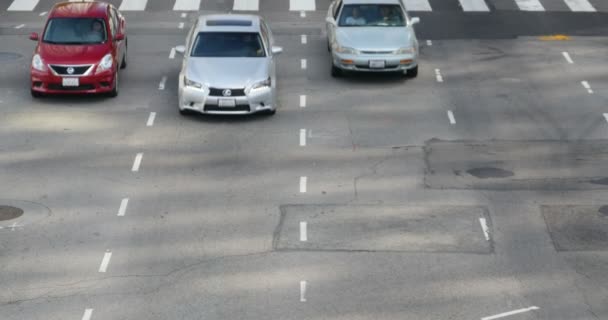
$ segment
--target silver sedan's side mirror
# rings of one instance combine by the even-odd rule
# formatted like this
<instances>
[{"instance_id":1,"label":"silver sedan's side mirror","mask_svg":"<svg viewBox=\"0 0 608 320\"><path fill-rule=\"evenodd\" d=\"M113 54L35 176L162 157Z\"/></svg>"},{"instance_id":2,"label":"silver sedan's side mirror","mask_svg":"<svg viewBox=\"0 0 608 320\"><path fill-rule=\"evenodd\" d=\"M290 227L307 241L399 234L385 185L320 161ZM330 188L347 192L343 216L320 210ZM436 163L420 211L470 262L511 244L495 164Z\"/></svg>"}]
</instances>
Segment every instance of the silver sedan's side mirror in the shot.
<instances>
[{"instance_id":1,"label":"silver sedan's side mirror","mask_svg":"<svg viewBox=\"0 0 608 320\"><path fill-rule=\"evenodd\" d=\"M418 17L412 17L410 20L410 25L412 25L416 24L420 22L420 18Z\"/></svg>"},{"instance_id":2,"label":"silver sedan's side mirror","mask_svg":"<svg viewBox=\"0 0 608 320\"><path fill-rule=\"evenodd\" d=\"M275 55L281 54L283 52L283 48L281 47L279 47L273 46L271 50L272 54Z\"/></svg>"},{"instance_id":3,"label":"silver sedan's side mirror","mask_svg":"<svg viewBox=\"0 0 608 320\"><path fill-rule=\"evenodd\" d=\"M181 45L175 47L175 51L181 54L183 54L187 51L186 50L185 46Z\"/></svg>"}]
</instances>

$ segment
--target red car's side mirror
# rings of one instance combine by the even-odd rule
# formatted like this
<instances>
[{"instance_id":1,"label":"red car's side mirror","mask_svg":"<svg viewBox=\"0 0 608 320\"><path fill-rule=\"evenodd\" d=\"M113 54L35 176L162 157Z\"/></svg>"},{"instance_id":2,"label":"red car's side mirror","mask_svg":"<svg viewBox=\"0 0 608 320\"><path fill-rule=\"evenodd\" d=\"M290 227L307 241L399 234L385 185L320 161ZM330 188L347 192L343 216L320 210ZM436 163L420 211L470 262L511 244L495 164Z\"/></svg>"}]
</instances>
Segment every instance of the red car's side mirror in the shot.
<instances>
[{"instance_id":1,"label":"red car's side mirror","mask_svg":"<svg viewBox=\"0 0 608 320\"><path fill-rule=\"evenodd\" d=\"M39 40L39 36L38 33L35 32L30 34L29 39L33 41L37 41Z\"/></svg>"},{"instance_id":2,"label":"red car's side mirror","mask_svg":"<svg viewBox=\"0 0 608 320\"><path fill-rule=\"evenodd\" d=\"M124 34L120 33L119 33L115 35L114 40L117 41L121 41L125 39L125 38Z\"/></svg>"}]
</instances>

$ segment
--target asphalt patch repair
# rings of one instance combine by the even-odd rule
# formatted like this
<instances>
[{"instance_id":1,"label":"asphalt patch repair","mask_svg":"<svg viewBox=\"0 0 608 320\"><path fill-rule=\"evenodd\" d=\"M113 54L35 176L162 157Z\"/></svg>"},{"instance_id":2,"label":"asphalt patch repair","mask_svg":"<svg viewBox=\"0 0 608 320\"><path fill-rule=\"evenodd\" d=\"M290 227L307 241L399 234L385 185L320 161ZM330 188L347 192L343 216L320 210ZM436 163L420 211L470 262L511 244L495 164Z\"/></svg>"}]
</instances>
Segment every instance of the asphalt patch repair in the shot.
<instances>
[{"instance_id":1,"label":"asphalt patch repair","mask_svg":"<svg viewBox=\"0 0 608 320\"><path fill-rule=\"evenodd\" d=\"M15 219L23 215L24 211L21 209L13 206L1 205L0 206L0 221L5 221Z\"/></svg>"},{"instance_id":2,"label":"asphalt patch repair","mask_svg":"<svg viewBox=\"0 0 608 320\"><path fill-rule=\"evenodd\" d=\"M549 231L554 246L557 251L608 251L608 206L580 206L570 205L568 206L541 206L542 213Z\"/></svg>"}]
</instances>

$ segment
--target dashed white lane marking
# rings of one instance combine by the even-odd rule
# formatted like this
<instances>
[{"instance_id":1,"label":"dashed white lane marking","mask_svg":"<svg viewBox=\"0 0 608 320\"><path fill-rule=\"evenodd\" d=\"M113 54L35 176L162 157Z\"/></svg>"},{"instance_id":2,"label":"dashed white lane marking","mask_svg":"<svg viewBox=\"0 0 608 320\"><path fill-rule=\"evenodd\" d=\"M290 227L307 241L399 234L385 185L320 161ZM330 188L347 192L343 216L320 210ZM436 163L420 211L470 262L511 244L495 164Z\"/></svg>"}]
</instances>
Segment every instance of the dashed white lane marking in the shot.
<instances>
[{"instance_id":1,"label":"dashed white lane marking","mask_svg":"<svg viewBox=\"0 0 608 320\"><path fill-rule=\"evenodd\" d=\"M435 69L436 81L439 82L443 82L443 78L441 72L441 70L439 69Z\"/></svg>"},{"instance_id":2,"label":"dashed white lane marking","mask_svg":"<svg viewBox=\"0 0 608 320\"><path fill-rule=\"evenodd\" d=\"M117 216L125 216L126 211L128 206L129 198L126 198L122 199L118 212Z\"/></svg>"},{"instance_id":3,"label":"dashed white lane marking","mask_svg":"<svg viewBox=\"0 0 608 320\"><path fill-rule=\"evenodd\" d=\"M507 312L491 316L481 318L481 320L492 320L501 318L521 313L529 312L529 311L541 309L539 307L535 306L530 306L532 307L520 309Z\"/></svg>"},{"instance_id":4,"label":"dashed white lane marking","mask_svg":"<svg viewBox=\"0 0 608 320\"><path fill-rule=\"evenodd\" d=\"M608 122L608 113L603 113L603 115L606 121Z\"/></svg>"},{"instance_id":5,"label":"dashed white lane marking","mask_svg":"<svg viewBox=\"0 0 608 320\"><path fill-rule=\"evenodd\" d=\"M571 57L568 52L564 52L566 51L562 52L562 54L568 63L572 64L574 63Z\"/></svg>"},{"instance_id":6,"label":"dashed white lane marking","mask_svg":"<svg viewBox=\"0 0 608 320\"><path fill-rule=\"evenodd\" d=\"M15 25L15 29L20 29L26 26L24 25L26 24L21 24L16 26Z\"/></svg>"},{"instance_id":7,"label":"dashed white lane marking","mask_svg":"<svg viewBox=\"0 0 608 320\"><path fill-rule=\"evenodd\" d=\"M150 127L154 125L154 121L156 116L156 112L150 112L150 114L146 124L146 126Z\"/></svg>"},{"instance_id":8,"label":"dashed white lane marking","mask_svg":"<svg viewBox=\"0 0 608 320\"><path fill-rule=\"evenodd\" d=\"M300 129L299 141L299 145L302 146L306 146L306 129Z\"/></svg>"},{"instance_id":9,"label":"dashed white lane marking","mask_svg":"<svg viewBox=\"0 0 608 320\"><path fill-rule=\"evenodd\" d=\"M169 59L174 59L175 57L176 52L175 48L172 48L170 52Z\"/></svg>"},{"instance_id":10,"label":"dashed white lane marking","mask_svg":"<svg viewBox=\"0 0 608 320\"><path fill-rule=\"evenodd\" d=\"M304 108L305 106L306 108L306 95L300 95L300 104L299 102L300 107Z\"/></svg>"},{"instance_id":11,"label":"dashed white lane marking","mask_svg":"<svg viewBox=\"0 0 608 320\"><path fill-rule=\"evenodd\" d=\"M301 59L301 69L306 69L307 67L307 60L305 59Z\"/></svg>"},{"instance_id":12,"label":"dashed white lane marking","mask_svg":"<svg viewBox=\"0 0 608 320\"><path fill-rule=\"evenodd\" d=\"M38 15L40 16L44 16L49 12L45 11L43 12L42 12Z\"/></svg>"},{"instance_id":13,"label":"dashed white lane marking","mask_svg":"<svg viewBox=\"0 0 608 320\"><path fill-rule=\"evenodd\" d=\"M545 9L539 0L515 0L520 10L525 11L545 11Z\"/></svg>"},{"instance_id":14,"label":"dashed white lane marking","mask_svg":"<svg viewBox=\"0 0 608 320\"><path fill-rule=\"evenodd\" d=\"M184 22L180 22L178 25L178 29L184 29L185 23Z\"/></svg>"},{"instance_id":15,"label":"dashed white lane marking","mask_svg":"<svg viewBox=\"0 0 608 320\"><path fill-rule=\"evenodd\" d=\"M586 81L581 81L581 85L587 90L589 94L593 94L593 90L591 88L590 84Z\"/></svg>"},{"instance_id":16,"label":"dashed white lane marking","mask_svg":"<svg viewBox=\"0 0 608 320\"><path fill-rule=\"evenodd\" d=\"M487 241L489 241L490 240L489 231L486 220L485 218L479 218L479 221L482 228L482 230Z\"/></svg>"},{"instance_id":17,"label":"dashed white lane marking","mask_svg":"<svg viewBox=\"0 0 608 320\"><path fill-rule=\"evenodd\" d=\"M138 153L135 158L134 161L132 168L132 171L135 172L139 171L140 166L142 161L143 155L143 153Z\"/></svg>"},{"instance_id":18,"label":"dashed white lane marking","mask_svg":"<svg viewBox=\"0 0 608 320\"><path fill-rule=\"evenodd\" d=\"M591 4L588 0L564 0L565 2L571 10L571 11L578 12L595 12L596 10Z\"/></svg>"},{"instance_id":19,"label":"dashed white lane marking","mask_svg":"<svg viewBox=\"0 0 608 320\"><path fill-rule=\"evenodd\" d=\"M289 0L289 10L292 11L315 11L316 9L315 0Z\"/></svg>"},{"instance_id":20,"label":"dashed white lane marking","mask_svg":"<svg viewBox=\"0 0 608 320\"><path fill-rule=\"evenodd\" d=\"M307 241L307 222L303 221L301 221L300 224L300 241L305 242Z\"/></svg>"},{"instance_id":21,"label":"dashed white lane marking","mask_svg":"<svg viewBox=\"0 0 608 320\"><path fill-rule=\"evenodd\" d=\"M432 8L428 0L405 0L405 6L408 11L432 11Z\"/></svg>"},{"instance_id":22,"label":"dashed white lane marking","mask_svg":"<svg viewBox=\"0 0 608 320\"><path fill-rule=\"evenodd\" d=\"M145 10L148 0L123 0L120 5L119 10L124 11L141 11Z\"/></svg>"},{"instance_id":23,"label":"dashed white lane marking","mask_svg":"<svg viewBox=\"0 0 608 320\"><path fill-rule=\"evenodd\" d=\"M82 317L82 320L90 320L92 316L93 312L93 309L89 308L87 310L86 308Z\"/></svg>"},{"instance_id":24,"label":"dashed white lane marking","mask_svg":"<svg viewBox=\"0 0 608 320\"><path fill-rule=\"evenodd\" d=\"M432 46L432 40L428 40L426 41L427 45L428 46Z\"/></svg>"},{"instance_id":25,"label":"dashed white lane marking","mask_svg":"<svg viewBox=\"0 0 608 320\"><path fill-rule=\"evenodd\" d=\"M490 11L487 5L484 0L459 0L461 6L463 10L469 12L469 11L476 12L485 12Z\"/></svg>"},{"instance_id":26,"label":"dashed white lane marking","mask_svg":"<svg viewBox=\"0 0 608 320\"><path fill-rule=\"evenodd\" d=\"M258 11L259 9L259 0L234 0L233 10L238 11Z\"/></svg>"},{"instance_id":27,"label":"dashed white lane marking","mask_svg":"<svg viewBox=\"0 0 608 320\"><path fill-rule=\"evenodd\" d=\"M307 42L307 35L301 35L301 42L302 44L306 44Z\"/></svg>"},{"instance_id":28,"label":"dashed white lane marking","mask_svg":"<svg viewBox=\"0 0 608 320\"><path fill-rule=\"evenodd\" d=\"M447 115L449 119L450 124L454 125L455 123L456 125L456 121L453 113L451 110L448 110L447 113Z\"/></svg>"},{"instance_id":29,"label":"dashed white lane marking","mask_svg":"<svg viewBox=\"0 0 608 320\"><path fill-rule=\"evenodd\" d=\"M107 270L112 254L112 252L108 250L108 251L104 253L104 256L101 263L98 271L101 273L105 273Z\"/></svg>"},{"instance_id":30,"label":"dashed white lane marking","mask_svg":"<svg viewBox=\"0 0 608 320\"><path fill-rule=\"evenodd\" d=\"M164 90L165 88L166 83L167 79L167 77L165 76L163 76L159 84L158 89L159 90Z\"/></svg>"},{"instance_id":31,"label":"dashed white lane marking","mask_svg":"<svg viewBox=\"0 0 608 320\"><path fill-rule=\"evenodd\" d=\"M307 282L305 281L300 281L300 302L306 302L306 292Z\"/></svg>"},{"instance_id":32,"label":"dashed white lane marking","mask_svg":"<svg viewBox=\"0 0 608 320\"><path fill-rule=\"evenodd\" d=\"M200 7L200 4L201 0L176 0L176 1L173 8L174 11L198 11Z\"/></svg>"},{"instance_id":33,"label":"dashed white lane marking","mask_svg":"<svg viewBox=\"0 0 608 320\"><path fill-rule=\"evenodd\" d=\"M306 12L304 11L300 11L300 16L301 18L305 18L306 16Z\"/></svg>"},{"instance_id":34,"label":"dashed white lane marking","mask_svg":"<svg viewBox=\"0 0 608 320\"><path fill-rule=\"evenodd\" d=\"M307 191L307 177L305 176L301 176L299 185L300 193L306 193Z\"/></svg>"},{"instance_id":35,"label":"dashed white lane marking","mask_svg":"<svg viewBox=\"0 0 608 320\"><path fill-rule=\"evenodd\" d=\"M39 0L16 0L11 3L7 10L10 11L33 11L34 9L38 4Z\"/></svg>"},{"instance_id":36,"label":"dashed white lane marking","mask_svg":"<svg viewBox=\"0 0 608 320\"><path fill-rule=\"evenodd\" d=\"M186 18L187 17L187 13L181 13L181 18Z\"/></svg>"}]
</instances>

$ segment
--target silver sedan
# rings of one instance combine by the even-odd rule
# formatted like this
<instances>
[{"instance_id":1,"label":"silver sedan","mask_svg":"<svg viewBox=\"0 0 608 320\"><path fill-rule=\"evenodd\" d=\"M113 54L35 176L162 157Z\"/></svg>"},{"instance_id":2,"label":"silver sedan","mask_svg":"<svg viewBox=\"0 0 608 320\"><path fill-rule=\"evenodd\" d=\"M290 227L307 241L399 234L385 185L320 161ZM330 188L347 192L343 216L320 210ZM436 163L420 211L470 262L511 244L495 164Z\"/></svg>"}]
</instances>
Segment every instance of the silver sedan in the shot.
<instances>
[{"instance_id":1,"label":"silver sedan","mask_svg":"<svg viewBox=\"0 0 608 320\"><path fill-rule=\"evenodd\" d=\"M332 64L332 76L339 76L344 71L381 72L400 72L410 77L416 77L418 70L418 43L413 26L420 21L417 17L410 18L400 0L334 0L330 5L326 20L328 39L328 48L331 52Z\"/></svg>"},{"instance_id":2,"label":"silver sedan","mask_svg":"<svg viewBox=\"0 0 608 320\"><path fill-rule=\"evenodd\" d=\"M179 77L179 111L183 114L190 112L214 114L247 114L259 112L274 114L277 106L275 56L282 52L282 48L274 46L274 40L271 32L264 20L258 16L250 15L234 15L209 15L200 17L190 31L186 40L186 45L176 47L177 52L184 54L183 64Z\"/></svg>"}]
</instances>

